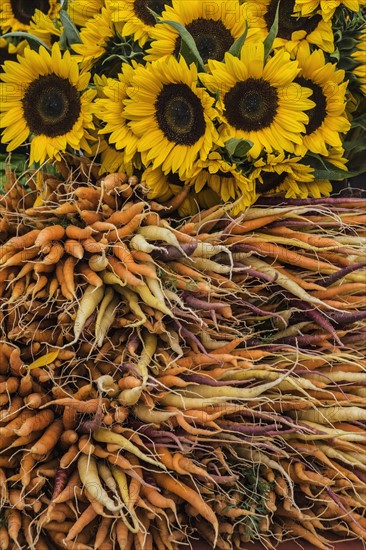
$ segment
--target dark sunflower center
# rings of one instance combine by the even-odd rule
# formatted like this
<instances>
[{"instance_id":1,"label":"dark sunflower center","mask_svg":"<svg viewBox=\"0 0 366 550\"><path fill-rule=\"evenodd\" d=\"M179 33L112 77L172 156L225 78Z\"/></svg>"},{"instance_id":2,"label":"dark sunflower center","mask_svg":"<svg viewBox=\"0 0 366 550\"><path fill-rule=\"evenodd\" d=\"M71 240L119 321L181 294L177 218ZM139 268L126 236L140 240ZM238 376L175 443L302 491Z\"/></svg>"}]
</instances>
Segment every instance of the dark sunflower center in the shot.
<instances>
[{"instance_id":1,"label":"dark sunflower center","mask_svg":"<svg viewBox=\"0 0 366 550\"><path fill-rule=\"evenodd\" d=\"M274 119L277 111L278 101L277 91L268 82L263 79L248 78L246 81L239 82L225 95L224 102L226 113L226 117L230 125L237 129L245 131L256 131L268 127Z\"/></svg>"},{"instance_id":2,"label":"dark sunflower center","mask_svg":"<svg viewBox=\"0 0 366 550\"><path fill-rule=\"evenodd\" d=\"M175 84L171 83L164 86L157 98L155 105L156 113L155 113L158 124L165 137L170 141L180 145L192 146L204 135L206 126L202 105L199 99L186 84Z\"/></svg>"},{"instance_id":3,"label":"dark sunflower center","mask_svg":"<svg viewBox=\"0 0 366 550\"><path fill-rule=\"evenodd\" d=\"M300 30L305 30L307 35L315 30L321 20L321 15L316 14L316 15L309 17L297 17L293 15L293 11L295 3L295 0L281 0L279 11L278 28L278 37L283 39L290 40L293 32ZM271 0L264 17L268 31L269 31L274 21L279 0Z\"/></svg>"},{"instance_id":4,"label":"dark sunflower center","mask_svg":"<svg viewBox=\"0 0 366 550\"><path fill-rule=\"evenodd\" d=\"M49 137L53 137L65 134L70 131L79 117L81 107L78 90L70 84L69 80L65 79L53 74L50 75L41 76L30 84L23 98L23 107L25 119L32 133L39 135L43 134Z\"/></svg>"},{"instance_id":5,"label":"dark sunflower center","mask_svg":"<svg viewBox=\"0 0 366 550\"><path fill-rule=\"evenodd\" d=\"M156 22L154 16L149 10L151 10L160 16L164 10L166 5L172 6L171 0L135 0L134 5L134 11L138 18L146 24L150 26L154 26Z\"/></svg>"},{"instance_id":6,"label":"dark sunflower center","mask_svg":"<svg viewBox=\"0 0 366 550\"><path fill-rule=\"evenodd\" d=\"M310 98L315 104L315 108L305 111L309 118L309 122L306 126L305 134L308 135L312 133L320 127L324 120L327 114L326 109L327 105L325 96L321 87L310 79L302 77L298 77L293 81L304 87L309 87L313 92Z\"/></svg>"},{"instance_id":7,"label":"dark sunflower center","mask_svg":"<svg viewBox=\"0 0 366 550\"><path fill-rule=\"evenodd\" d=\"M224 57L225 52L229 50L233 43L234 39L230 32L220 20L217 21L209 19L199 18L186 25L186 28L193 38L196 44L198 50L205 64L209 59L222 60ZM181 48L181 37L179 36L176 40L174 52L174 55L178 55Z\"/></svg>"},{"instance_id":8,"label":"dark sunflower center","mask_svg":"<svg viewBox=\"0 0 366 550\"><path fill-rule=\"evenodd\" d=\"M265 193L272 190L276 189L285 179L287 175L286 171L281 174L270 172L264 172L261 176L264 183L256 182L256 193Z\"/></svg>"},{"instance_id":9,"label":"dark sunflower center","mask_svg":"<svg viewBox=\"0 0 366 550\"><path fill-rule=\"evenodd\" d=\"M48 0L10 0L11 7L15 18L20 22L28 26L34 14L36 9L38 9L44 13L47 14L50 8L50 4Z\"/></svg>"}]
</instances>

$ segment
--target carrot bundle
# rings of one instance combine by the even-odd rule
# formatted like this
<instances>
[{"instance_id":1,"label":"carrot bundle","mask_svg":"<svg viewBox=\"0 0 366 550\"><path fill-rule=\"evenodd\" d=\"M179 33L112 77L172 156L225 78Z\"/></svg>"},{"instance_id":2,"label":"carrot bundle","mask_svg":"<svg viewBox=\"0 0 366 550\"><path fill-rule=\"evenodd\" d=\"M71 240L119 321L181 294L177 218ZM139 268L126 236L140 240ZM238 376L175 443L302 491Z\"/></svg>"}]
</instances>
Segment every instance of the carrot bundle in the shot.
<instances>
[{"instance_id":1,"label":"carrot bundle","mask_svg":"<svg viewBox=\"0 0 366 550\"><path fill-rule=\"evenodd\" d=\"M54 185L61 206L46 200L38 208L22 190L22 202L0 201L0 215L9 220L0 234L0 393L0 533L4 546L43 548L50 539L56 548L150 548L177 550L180 544L197 535L220 549L239 548L254 539L268 547L284 539L300 537L325 550L331 547L326 534L366 539L366 475L364 457L366 451L365 264L365 244L357 224L365 213L364 200L331 199L304 205L254 206L234 224L229 209L212 209L179 225L173 220L175 204L162 217L144 201L144 186L116 174L90 183L74 165L73 177ZM10 213L22 214L23 224L12 224Z\"/></svg>"}]
</instances>

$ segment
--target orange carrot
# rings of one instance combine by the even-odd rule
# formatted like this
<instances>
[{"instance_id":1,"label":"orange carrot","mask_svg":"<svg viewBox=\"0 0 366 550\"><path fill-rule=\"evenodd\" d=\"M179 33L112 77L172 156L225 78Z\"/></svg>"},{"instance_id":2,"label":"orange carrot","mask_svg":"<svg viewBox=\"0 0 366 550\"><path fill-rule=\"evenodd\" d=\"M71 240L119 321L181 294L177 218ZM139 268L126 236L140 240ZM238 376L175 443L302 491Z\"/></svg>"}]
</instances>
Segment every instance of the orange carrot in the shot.
<instances>
[{"instance_id":1,"label":"orange carrot","mask_svg":"<svg viewBox=\"0 0 366 550\"><path fill-rule=\"evenodd\" d=\"M63 271L64 283L67 290L73 297L75 293L75 291L74 268L77 260L72 256L68 256L65 261L63 265Z\"/></svg>"},{"instance_id":2,"label":"orange carrot","mask_svg":"<svg viewBox=\"0 0 366 550\"><path fill-rule=\"evenodd\" d=\"M128 223L136 216L142 212L144 208L145 204L142 202L138 202L128 207L123 209L124 210L114 212L110 217L105 220L106 222L115 225L117 228Z\"/></svg>"},{"instance_id":3,"label":"orange carrot","mask_svg":"<svg viewBox=\"0 0 366 550\"><path fill-rule=\"evenodd\" d=\"M122 263L112 256L109 256L108 259L110 267L121 280L132 286L144 286L144 281L132 274L128 269L129 265L127 268L122 265Z\"/></svg>"},{"instance_id":4,"label":"orange carrot","mask_svg":"<svg viewBox=\"0 0 366 550\"><path fill-rule=\"evenodd\" d=\"M66 236L70 239L77 240L77 241L85 239L91 237L94 232L91 227L87 226L88 227L81 228L77 226L71 225L70 225L66 227Z\"/></svg>"},{"instance_id":5,"label":"orange carrot","mask_svg":"<svg viewBox=\"0 0 366 550\"><path fill-rule=\"evenodd\" d=\"M64 243L64 246L66 253L78 259L82 259L84 254L84 249L82 245L78 240L72 239L66 239Z\"/></svg>"},{"instance_id":6,"label":"orange carrot","mask_svg":"<svg viewBox=\"0 0 366 550\"><path fill-rule=\"evenodd\" d=\"M33 246L35 242L41 231L42 230L36 229L29 232L22 236L16 237L11 238L5 245L6 248L21 249L27 248Z\"/></svg>"},{"instance_id":7,"label":"orange carrot","mask_svg":"<svg viewBox=\"0 0 366 550\"><path fill-rule=\"evenodd\" d=\"M100 287L104 284L102 279L97 275L97 273L90 269L90 268L87 264L81 263L78 266L78 272L82 275L83 275L87 282L91 285L96 287Z\"/></svg>"},{"instance_id":8,"label":"orange carrot","mask_svg":"<svg viewBox=\"0 0 366 550\"><path fill-rule=\"evenodd\" d=\"M22 437L27 435L35 430L42 430L48 426L54 420L54 415L53 411L49 410L43 410L31 417L26 419L18 429L14 430L18 436Z\"/></svg>"},{"instance_id":9,"label":"orange carrot","mask_svg":"<svg viewBox=\"0 0 366 550\"><path fill-rule=\"evenodd\" d=\"M48 427L40 439L31 447L30 452L36 455L46 455L54 448L58 441L64 429L63 424L61 419L57 419L51 424Z\"/></svg>"},{"instance_id":10,"label":"orange carrot","mask_svg":"<svg viewBox=\"0 0 366 550\"><path fill-rule=\"evenodd\" d=\"M178 496L193 506L201 516L205 518L213 526L215 533L215 539L218 534L218 521L214 512L203 499L200 494L185 484L173 478L169 475L161 472L157 473L152 473L152 474L157 484L161 487Z\"/></svg>"},{"instance_id":11,"label":"orange carrot","mask_svg":"<svg viewBox=\"0 0 366 550\"><path fill-rule=\"evenodd\" d=\"M41 247L49 242L56 241L60 241L64 237L65 233L65 228L60 225L52 225L54 226L49 226L41 230L37 237L35 241L35 247Z\"/></svg>"}]
</instances>

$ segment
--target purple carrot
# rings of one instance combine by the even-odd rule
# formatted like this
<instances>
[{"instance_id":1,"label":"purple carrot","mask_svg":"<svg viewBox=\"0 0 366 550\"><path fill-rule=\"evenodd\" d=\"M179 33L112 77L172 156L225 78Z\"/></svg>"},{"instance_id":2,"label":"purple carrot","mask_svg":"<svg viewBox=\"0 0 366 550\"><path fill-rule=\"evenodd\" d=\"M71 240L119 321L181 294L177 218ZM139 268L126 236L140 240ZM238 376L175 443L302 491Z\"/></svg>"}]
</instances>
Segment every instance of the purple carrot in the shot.
<instances>
[{"instance_id":1,"label":"purple carrot","mask_svg":"<svg viewBox=\"0 0 366 550\"><path fill-rule=\"evenodd\" d=\"M328 313L329 317L336 323L340 325L344 325L351 324L366 318L366 311L343 312L333 311Z\"/></svg>"},{"instance_id":2,"label":"purple carrot","mask_svg":"<svg viewBox=\"0 0 366 550\"><path fill-rule=\"evenodd\" d=\"M192 340L197 346L200 351L206 355L209 356L209 354L203 345L197 337L196 335L195 335L190 331L184 327L177 321L176 322L179 326L182 336Z\"/></svg>"},{"instance_id":3,"label":"purple carrot","mask_svg":"<svg viewBox=\"0 0 366 550\"><path fill-rule=\"evenodd\" d=\"M153 250L151 253L151 255L154 260L171 261L177 260L183 257L184 255L181 250L172 245L166 245L164 246L159 246L159 249ZM197 242L188 242L190 243L185 243L181 245L182 249L187 256L191 256L197 247Z\"/></svg>"},{"instance_id":4,"label":"purple carrot","mask_svg":"<svg viewBox=\"0 0 366 550\"><path fill-rule=\"evenodd\" d=\"M71 465L64 469L59 468L56 472L54 480L53 491L51 498L51 503L59 496L66 486L69 478L75 466L71 464Z\"/></svg>"},{"instance_id":5,"label":"purple carrot","mask_svg":"<svg viewBox=\"0 0 366 550\"><path fill-rule=\"evenodd\" d=\"M317 283L323 286L327 287L334 283L335 282L341 279L348 274L363 268L366 267L366 262L360 262L360 263L344 267L341 269L335 272L329 276L323 279L319 279Z\"/></svg>"},{"instance_id":6,"label":"purple carrot","mask_svg":"<svg viewBox=\"0 0 366 550\"><path fill-rule=\"evenodd\" d=\"M126 346L127 350L131 355L135 355L136 352L141 342L140 341L139 336L136 330L133 330L130 335L127 342Z\"/></svg>"},{"instance_id":7,"label":"purple carrot","mask_svg":"<svg viewBox=\"0 0 366 550\"><path fill-rule=\"evenodd\" d=\"M218 421L217 423L222 429L238 432L245 435L260 435L265 434L272 429L278 429L278 424L258 425L246 425L239 423L232 422Z\"/></svg>"},{"instance_id":8,"label":"purple carrot","mask_svg":"<svg viewBox=\"0 0 366 550\"><path fill-rule=\"evenodd\" d=\"M284 206L292 205L296 206L311 205L326 205L337 206L337 204L345 204L349 203L354 204L355 202L360 203L359 207L363 207L366 204L364 199L358 200L352 197L324 197L315 199L311 198L305 199L286 199L279 197L262 196L256 204L256 206L260 204L269 205L286 205Z\"/></svg>"},{"instance_id":9,"label":"purple carrot","mask_svg":"<svg viewBox=\"0 0 366 550\"><path fill-rule=\"evenodd\" d=\"M284 324L286 327L286 322L284 318L279 314L273 313L275 312L267 311L263 310L247 302L240 300L236 300L235 303L237 305L241 305L247 307L259 315L267 315L273 317L279 318ZM237 317L241 318L239 317L243 314L239 314Z\"/></svg>"},{"instance_id":10,"label":"purple carrot","mask_svg":"<svg viewBox=\"0 0 366 550\"><path fill-rule=\"evenodd\" d=\"M316 308L310 307L307 303L297 299L293 300L291 299L293 305L304 312L307 317L313 321L327 332L331 334L337 344L343 347L343 343L340 340L334 328L325 316L320 313Z\"/></svg>"},{"instance_id":11,"label":"purple carrot","mask_svg":"<svg viewBox=\"0 0 366 550\"><path fill-rule=\"evenodd\" d=\"M197 309L212 310L216 310L224 308L222 307L227 307L228 304L217 302L207 302L204 300L199 299L192 295L192 294L186 292L184 293L183 294L183 298L187 306L195 308Z\"/></svg>"},{"instance_id":12,"label":"purple carrot","mask_svg":"<svg viewBox=\"0 0 366 550\"><path fill-rule=\"evenodd\" d=\"M76 430L80 433L87 433L94 432L100 428L102 424L103 418L102 399L100 396L98 408L93 418L81 422Z\"/></svg>"},{"instance_id":13,"label":"purple carrot","mask_svg":"<svg viewBox=\"0 0 366 550\"><path fill-rule=\"evenodd\" d=\"M354 517L351 511L348 511L343 504L338 496L333 490L328 487L325 487L325 488L329 495L336 503L340 508L351 520L354 523L362 530L366 532L366 529L360 524L357 521Z\"/></svg>"}]
</instances>

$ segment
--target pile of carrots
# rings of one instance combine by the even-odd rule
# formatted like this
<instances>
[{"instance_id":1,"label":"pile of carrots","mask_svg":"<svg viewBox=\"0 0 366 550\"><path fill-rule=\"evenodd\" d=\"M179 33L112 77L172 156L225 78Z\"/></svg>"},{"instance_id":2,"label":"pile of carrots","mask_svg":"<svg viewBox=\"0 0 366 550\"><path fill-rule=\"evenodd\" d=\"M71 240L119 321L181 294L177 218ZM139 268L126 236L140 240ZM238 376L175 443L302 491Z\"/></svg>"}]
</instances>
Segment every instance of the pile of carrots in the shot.
<instances>
[{"instance_id":1,"label":"pile of carrots","mask_svg":"<svg viewBox=\"0 0 366 550\"><path fill-rule=\"evenodd\" d=\"M271 197L237 217L232 214L235 205L216 206L179 222L176 212L186 198L186 190L166 204L147 201L144 183L120 173L98 177L98 167L81 158L58 162L59 176L40 171L18 177L9 170L5 193L0 198L0 549L56 550L175 550L200 538L221 550L238 549L253 539L272 549L283 540L306 540L323 550L331 549L335 539L366 539L366 350L365 243L366 201L359 198L329 198L297 201Z\"/></svg>"}]
</instances>

